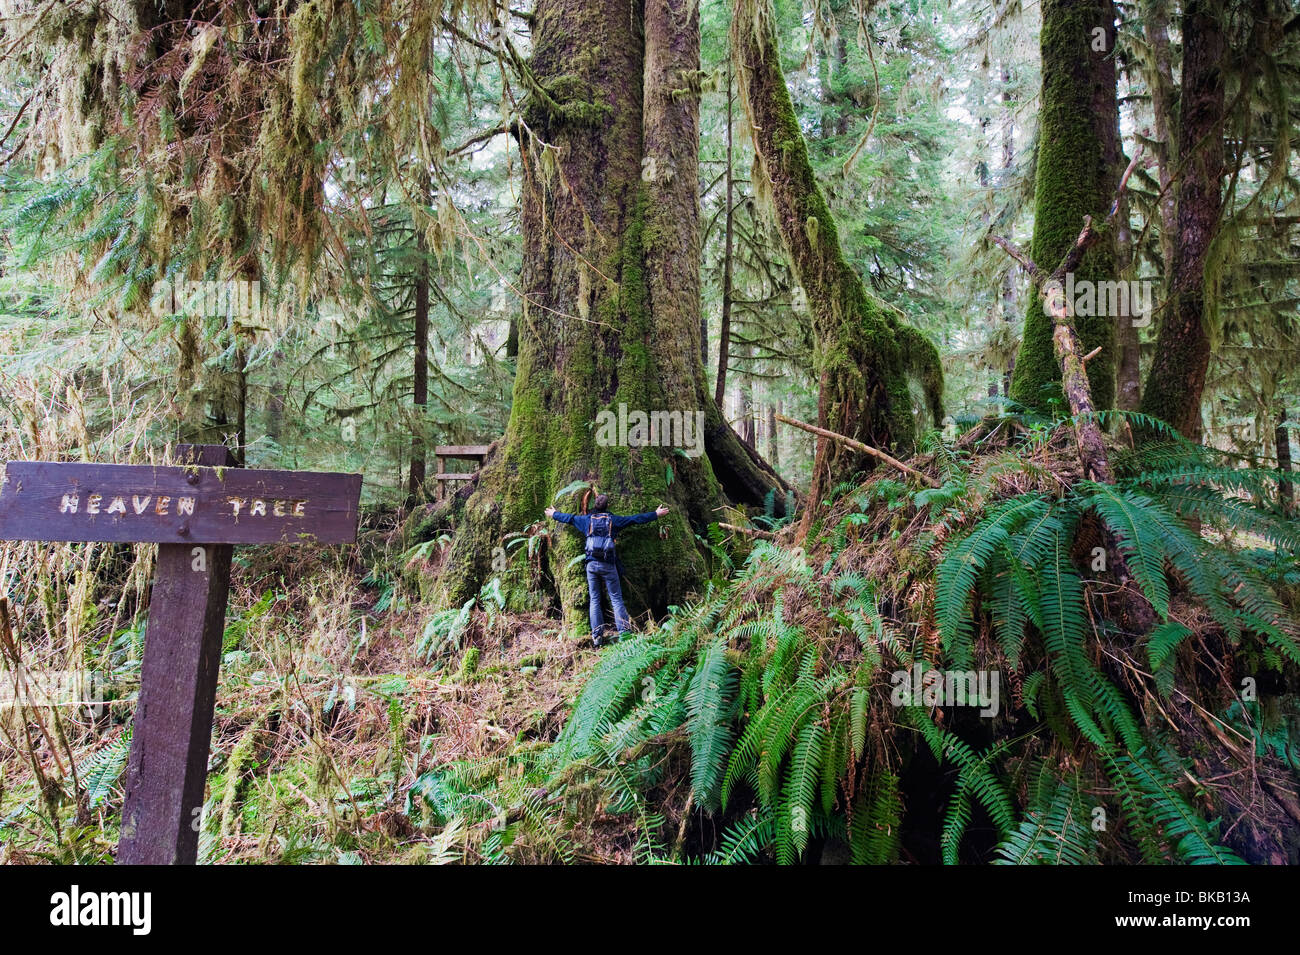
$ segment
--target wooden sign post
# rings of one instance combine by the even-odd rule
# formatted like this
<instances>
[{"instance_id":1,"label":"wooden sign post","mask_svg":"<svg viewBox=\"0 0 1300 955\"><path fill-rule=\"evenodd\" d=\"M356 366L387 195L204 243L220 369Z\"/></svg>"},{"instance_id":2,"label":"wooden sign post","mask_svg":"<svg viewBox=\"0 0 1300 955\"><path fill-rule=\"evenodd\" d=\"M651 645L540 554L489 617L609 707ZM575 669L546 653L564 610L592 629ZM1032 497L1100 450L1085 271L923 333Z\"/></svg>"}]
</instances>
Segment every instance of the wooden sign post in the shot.
<instances>
[{"instance_id":1,"label":"wooden sign post","mask_svg":"<svg viewBox=\"0 0 1300 955\"><path fill-rule=\"evenodd\" d=\"M183 465L166 467L80 463L10 462L0 492L0 540L157 542L159 546L150 601L140 687L127 772L117 860L118 864L191 864L195 862L221 652L233 545L298 541L308 545L355 542L361 475L243 469L236 467L228 449L220 445L183 445L178 449Z\"/></svg>"}]
</instances>

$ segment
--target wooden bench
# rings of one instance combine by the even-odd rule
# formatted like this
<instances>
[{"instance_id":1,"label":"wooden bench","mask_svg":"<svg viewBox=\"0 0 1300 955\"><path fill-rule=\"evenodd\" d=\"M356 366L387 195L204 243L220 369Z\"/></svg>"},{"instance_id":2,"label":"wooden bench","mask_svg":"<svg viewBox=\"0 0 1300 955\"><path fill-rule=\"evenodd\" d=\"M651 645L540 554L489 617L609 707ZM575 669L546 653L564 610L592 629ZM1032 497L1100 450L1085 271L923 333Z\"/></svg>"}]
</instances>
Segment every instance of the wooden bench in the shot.
<instances>
[{"instance_id":1,"label":"wooden bench","mask_svg":"<svg viewBox=\"0 0 1300 955\"><path fill-rule=\"evenodd\" d=\"M446 493L446 483L471 480L481 466L489 450L490 445L452 445L450 446L437 446L435 450L436 474L435 496L437 500L442 500ZM445 463L452 460L473 461L476 466L473 471L463 472L447 472Z\"/></svg>"}]
</instances>

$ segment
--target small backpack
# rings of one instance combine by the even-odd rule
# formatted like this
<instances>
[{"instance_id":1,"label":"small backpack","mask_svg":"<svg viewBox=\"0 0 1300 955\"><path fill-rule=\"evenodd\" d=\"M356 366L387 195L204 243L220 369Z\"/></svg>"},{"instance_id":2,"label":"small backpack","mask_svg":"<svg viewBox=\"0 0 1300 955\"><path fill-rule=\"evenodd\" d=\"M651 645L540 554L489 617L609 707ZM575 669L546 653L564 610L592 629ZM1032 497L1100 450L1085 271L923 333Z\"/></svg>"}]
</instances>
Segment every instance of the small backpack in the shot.
<instances>
[{"instance_id":1,"label":"small backpack","mask_svg":"<svg viewBox=\"0 0 1300 955\"><path fill-rule=\"evenodd\" d=\"M615 551L612 530L612 516L607 513L592 514L589 520L585 548L585 552L588 559L612 563L615 559Z\"/></svg>"}]
</instances>

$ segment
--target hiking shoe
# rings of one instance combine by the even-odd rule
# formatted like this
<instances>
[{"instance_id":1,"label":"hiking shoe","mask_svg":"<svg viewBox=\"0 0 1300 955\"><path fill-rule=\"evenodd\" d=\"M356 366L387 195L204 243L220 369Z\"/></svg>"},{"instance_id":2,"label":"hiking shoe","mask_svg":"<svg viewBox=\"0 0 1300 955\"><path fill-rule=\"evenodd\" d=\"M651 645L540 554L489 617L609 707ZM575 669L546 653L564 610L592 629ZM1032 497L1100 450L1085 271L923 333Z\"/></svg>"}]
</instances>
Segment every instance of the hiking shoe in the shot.
<instances>
[{"instance_id":1,"label":"hiking shoe","mask_svg":"<svg viewBox=\"0 0 1300 955\"><path fill-rule=\"evenodd\" d=\"M600 648L603 643L603 637L599 634L594 634L592 637L592 644L594 648Z\"/></svg>"}]
</instances>

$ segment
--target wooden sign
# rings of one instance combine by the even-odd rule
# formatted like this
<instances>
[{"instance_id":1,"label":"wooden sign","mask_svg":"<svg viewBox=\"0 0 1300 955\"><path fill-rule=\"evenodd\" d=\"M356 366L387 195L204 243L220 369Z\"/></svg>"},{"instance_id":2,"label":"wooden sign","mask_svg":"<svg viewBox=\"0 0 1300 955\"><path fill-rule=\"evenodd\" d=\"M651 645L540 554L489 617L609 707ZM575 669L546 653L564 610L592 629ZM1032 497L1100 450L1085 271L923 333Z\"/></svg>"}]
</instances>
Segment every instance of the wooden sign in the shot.
<instances>
[{"instance_id":1,"label":"wooden sign","mask_svg":"<svg viewBox=\"0 0 1300 955\"><path fill-rule=\"evenodd\" d=\"M237 469L229 467L164 467L79 463L15 462L7 465L5 483L0 492L0 531L6 539L73 541L248 544L301 540L332 544L355 540L361 475Z\"/></svg>"},{"instance_id":2,"label":"wooden sign","mask_svg":"<svg viewBox=\"0 0 1300 955\"><path fill-rule=\"evenodd\" d=\"M150 602L141 680L128 765L117 864L191 864L195 863L234 544L293 542L312 544L349 543L356 539L361 475L240 469L224 445L180 446L181 466L162 467L79 463L10 462L0 489L0 539L159 543Z\"/></svg>"}]
</instances>

